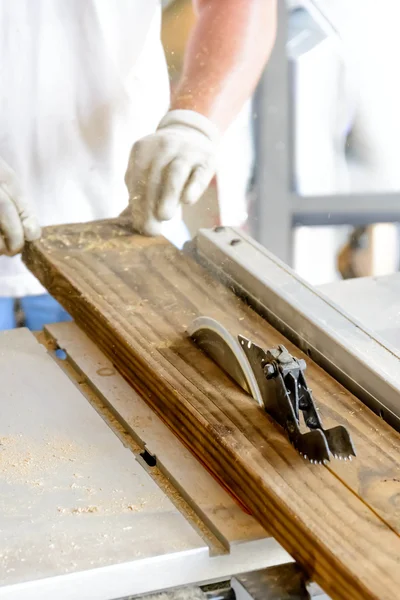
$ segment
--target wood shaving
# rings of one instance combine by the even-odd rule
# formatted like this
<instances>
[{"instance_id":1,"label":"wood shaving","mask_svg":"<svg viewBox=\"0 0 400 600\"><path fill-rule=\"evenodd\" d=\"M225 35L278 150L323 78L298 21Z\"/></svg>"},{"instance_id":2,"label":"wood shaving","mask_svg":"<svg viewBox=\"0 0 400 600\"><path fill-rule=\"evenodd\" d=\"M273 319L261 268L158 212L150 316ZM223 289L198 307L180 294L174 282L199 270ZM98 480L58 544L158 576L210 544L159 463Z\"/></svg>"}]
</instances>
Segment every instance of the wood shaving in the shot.
<instances>
[{"instance_id":1,"label":"wood shaving","mask_svg":"<svg viewBox=\"0 0 400 600\"><path fill-rule=\"evenodd\" d=\"M77 461L85 463L91 453L88 447L81 448L75 443L68 439L50 436L45 438L41 442L21 434L17 435L0 437L0 478L9 483L27 484L33 487L42 487L44 477L56 473L60 469L64 468L66 464Z\"/></svg>"}]
</instances>

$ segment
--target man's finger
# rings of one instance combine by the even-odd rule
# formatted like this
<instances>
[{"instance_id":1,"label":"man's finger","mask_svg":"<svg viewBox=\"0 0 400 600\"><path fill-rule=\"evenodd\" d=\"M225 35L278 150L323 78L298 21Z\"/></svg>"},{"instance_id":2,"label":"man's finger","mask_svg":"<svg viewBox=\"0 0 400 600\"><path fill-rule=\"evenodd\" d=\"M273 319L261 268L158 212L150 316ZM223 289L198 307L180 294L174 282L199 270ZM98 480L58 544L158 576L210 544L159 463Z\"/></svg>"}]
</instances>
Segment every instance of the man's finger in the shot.
<instances>
[{"instance_id":1,"label":"man's finger","mask_svg":"<svg viewBox=\"0 0 400 600\"><path fill-rule=\"evenodd\" d=\"M144 233L144 225L150 214L146 202L146 184L145 175L139 168L132 177L130 191L130 202L132 223L133 229L139 233Z\"/></svg>"},{"instance_id":2,"label":"man's finger","mask_svg":"<svg viewBox=\"0 0 400 600\"><path fill-rule=\"evenodd\" d=\"M182 194L191 172L192 166L184 160L176 159L165 169L165 177L160 196L158 200L155 216L162 221L166 221L172 219L175 215L180 204Z\"/></svg>"},{"instance_id":3,"label":"man's finger","mask_svg":"<svg viewBox=\"0 0 400 600\"><path fill-rule=\"evenodd\" d=\"M119 218L130 217L131 215L131 208L129 204L119 215Z\"/></svg>"},{"instance_id":4,"label":"man's finger","mask_svg":"<svg viewBox=\"0 0 400 600\"><path fill-rule=\"evenodd\" d=\"M8 255L13 255L21 251L24 244L24 231L18 211L15 204L4 190L5 189L0 188L0 231L5 241Z\"/></svg>"},{"instance_id":5,"label":"man's finger","mask_svg":"<svg viewBox=\"0 0 400 600\"><path fill-rule=\"evenodd\" d=\"M26 241L31 242L40 239L42 232L41 227L36 217L31 215L23 218L22 222L25 238Z\"/></svg>"},{"instance_id":6,"label":"man's finger","mask_svg":"<svg viewBox=\"0 0 400 600\"><path fill-rule=\"evenodd\" d=\"M20 217L24 233L25 240L29 242L37 240L41 237L41 228L36 216L29 212L22 210L20 213Z\"/></svg>"},{"instance_id":7,"label":"man's finger","mask_svg":"<svg viewBox=\"0 0 400 600\"><path fill-rule=\"evenodd\" d=\"M167 155L165 155L154 160L147 174L146 205L151 215L156 219L160 220L158 213L158 208L161 196L162 196L166 181L167 174L170 168L171 158Z\"/></svg>"},{"instance_id":8,"label":"man's finger","mask_svg":"<svg viewBox=\"0 0 400 600\"><path fill-rule=\"evenodd\" d=\"M132 186L133 195L130 196L130 202L132 225L134 230L143 235L152 236L158 236L161 232L161 224L154 217L152 209L148 204L146 197L147 188L146 185L147 180L144 174L138 172L138 176L135 182Z\"/></svg>"},{"instance_id":9,"label":"man's finger","mask_svg":"<svg viewBox=\"0 0 400 600\"><path fill-rule=\"evenodd\" d=\"M4 238L0 232L0 255L6 255L7 253L7 249L6 244Z\"/></svg>"},{"instance_id":10,"label":"man's finger","mask_svg":"<svg viewBox=\"0 0 400 600\"><path fill-rule=\"evenodd\" d=\"M141 233L146 236L153 237L158 236L162 234L162 223L153 216L149 214L144 220L141 227Z\"/></svg>"},{"instance_id":11,"label":"man's finger","mask_svg":"<svg viewBox=\"0 0 400 600\"><path fill-rule=\"evenodd\" d=\"M7 190L13 201L16 206L24 232L25 241L34 241L40 238L41 234L41 228L37 218L34 214L32 209L29 203L23 195L19 191L18 195L12 195L7 187Z\"/></svg>"},{"instance_id":12,"label":"man's finger","mask_svg":"<svg viewBox=\"0 0 400 600\"><path fill-rule=\"evenodd\" d=\"M198 201L208 188L215 173L214 164L209 166L197 166L192 172L192 174L182 195L182 204L193 205Z\"/></svg>"}]
</instances>

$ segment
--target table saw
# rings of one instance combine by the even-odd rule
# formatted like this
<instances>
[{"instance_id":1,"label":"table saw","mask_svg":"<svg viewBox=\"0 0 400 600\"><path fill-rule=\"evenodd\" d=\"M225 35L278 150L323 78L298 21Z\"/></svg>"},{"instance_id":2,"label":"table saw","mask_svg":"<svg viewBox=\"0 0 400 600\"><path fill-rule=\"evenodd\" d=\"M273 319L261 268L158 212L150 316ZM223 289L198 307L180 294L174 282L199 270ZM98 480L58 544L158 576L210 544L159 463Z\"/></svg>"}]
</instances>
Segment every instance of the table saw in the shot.
<instances>
[{"instance_id":1,"label":"table saw","mask_svg":"<svg viewBox=\"0 0 400 600\"><path fill-rule=\"evenodd\" d=\"M45 331L34 334L24 328L0 334L0 367L2 386L0 438L0 598L12 600L41 598L110 600L145 595L175 588L202 586L204 597L219 598L327 598L317 586L306 586L289 554L209 472L117 371L114 364L74 322L46 326ZM400 276L336 283L318 291L305 283L296 274L238 230L221 228L201 232L185 251L233 289L242 298L396 430L400 428L400 303L399 299Z\"/></svg>"}]
</instances>

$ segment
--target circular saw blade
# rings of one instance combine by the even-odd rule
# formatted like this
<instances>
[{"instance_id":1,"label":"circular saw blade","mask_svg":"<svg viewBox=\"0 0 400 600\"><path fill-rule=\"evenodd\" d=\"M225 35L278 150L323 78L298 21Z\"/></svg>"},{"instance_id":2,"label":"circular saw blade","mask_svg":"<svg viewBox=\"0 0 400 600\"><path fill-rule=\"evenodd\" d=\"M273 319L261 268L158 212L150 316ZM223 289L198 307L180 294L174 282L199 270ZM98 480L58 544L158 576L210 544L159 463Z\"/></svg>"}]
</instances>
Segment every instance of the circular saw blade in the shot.
<instances>
[{"instance_id":1,"label":"circular saw blade","mask_svg":"<svg viewBox=\"0 0 400 600\"><path fill-rule=\"evenodd\" d=\"M190 336L200 348L207 354L227 373L233 378L239 386L252 396L262 408L264 405L257 381L249 362L237 338L233 336L217 321L209 317L202 316L195 319L189 327L188 332Z\"/></svg>"}]
</instances>

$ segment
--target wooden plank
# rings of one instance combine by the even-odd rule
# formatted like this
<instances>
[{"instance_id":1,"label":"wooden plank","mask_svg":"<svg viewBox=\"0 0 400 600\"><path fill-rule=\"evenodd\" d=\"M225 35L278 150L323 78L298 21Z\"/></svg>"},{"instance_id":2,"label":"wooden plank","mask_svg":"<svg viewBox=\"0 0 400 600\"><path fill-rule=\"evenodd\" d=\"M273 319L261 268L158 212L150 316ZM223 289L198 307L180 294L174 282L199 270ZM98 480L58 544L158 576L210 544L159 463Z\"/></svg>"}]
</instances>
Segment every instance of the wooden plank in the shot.
<instances>
[{"instance_id":1,"label":"wooden plank","mask_svg":"<svg viewBox=\"0 0 400 600\"><path fill-rule=\"evenodd\" d=\"M245 512L198 461L115 369L112 363L75 323L58 323L46 327L46 332L55 343L66 352L69 360L82 378L113 412L118 419L140 446L156 458L158 467L168 478L201 519L221 541L228 550L233 550L232 545L266 538L270 536L253 517ZM276 543L275 553L277 561L291 560ZM269 553L273 553L270 540L266 543Z\"/></svg>"},{"instance_id":2,"label":"wooden plank","mask_svg":"<svg viewBox=\"0 0 400 600\"><path fill-rule=\"evenodd\" d=\"M199 458L247 505L254 515L333 599L392 600L394 591L400 584L399 495L400 436L306 357L309 366L307 376L327 426L342 422L350 429L359 457L351 464L334 461L326 467L310 465L301 458L267 416L187 338L186 327L194 317L204 313L219 320L234 333L239 331L266 348L284 342L290 351L301 357L302 353L196 264L163 240L132 236L123 221L105 221L91 224L47 228L41 241L29 245L23 259L45 286L65 307L125 377Z\"/></svg>"}]
</instances>

